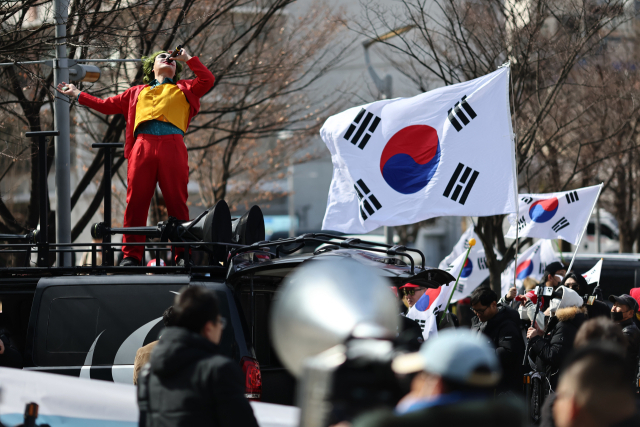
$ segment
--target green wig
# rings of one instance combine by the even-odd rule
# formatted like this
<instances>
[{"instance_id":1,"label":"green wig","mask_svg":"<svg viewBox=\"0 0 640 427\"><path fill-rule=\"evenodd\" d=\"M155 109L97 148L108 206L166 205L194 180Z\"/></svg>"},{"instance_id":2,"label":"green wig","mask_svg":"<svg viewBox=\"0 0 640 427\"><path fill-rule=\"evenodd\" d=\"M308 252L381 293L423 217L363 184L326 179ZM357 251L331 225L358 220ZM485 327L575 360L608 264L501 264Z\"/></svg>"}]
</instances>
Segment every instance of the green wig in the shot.
<instances>
[{"instance_id":1,"label":"green wig","mask_svg":"<svg viewBox=\"0 0 640 427\"><path fill-rule=\"evenodd\" d=\"M154 70L154 64L157 56L164 53L169 53L165 51L157 51L146 57L142 57L143 83L148 84L155 79ZM181 71L182 71L183 67L182 63L180 61L176 61L176 71L175 75L173 79L175 83L179 80Z\"/></svg>"}]
</instances>

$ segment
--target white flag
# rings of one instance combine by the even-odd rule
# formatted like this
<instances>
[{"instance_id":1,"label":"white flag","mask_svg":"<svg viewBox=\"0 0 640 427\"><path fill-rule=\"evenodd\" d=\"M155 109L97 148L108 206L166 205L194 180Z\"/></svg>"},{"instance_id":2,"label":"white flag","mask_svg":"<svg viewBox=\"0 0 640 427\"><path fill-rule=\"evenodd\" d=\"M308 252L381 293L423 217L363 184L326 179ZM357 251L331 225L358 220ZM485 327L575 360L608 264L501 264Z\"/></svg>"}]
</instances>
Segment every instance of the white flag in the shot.
<instances>
[{"instance_id":1,"label":"white flag","mask_svg":"<svg viewBox=\"0 0 640 427\"><path fill-rule=\"evenodd\" d=\"M485 216L517 212L515 152L508 97L509 67L504 67L486 76L466 82L437 89L414 97L380 101L350 109L327 119L320 133L332 156L334 171L322 229L353 233L365 233L384 225L392 226L409 224L439 216Z\"/></svg>"},{"instance_id":2,"label":"white flag","mask_svg":"<svg viewBox=\"0 0 640 427\"><path fill-rule=\"evenodd\" d=\"M417 321L420 325L423 331L423 337L426 341L430 337L437 336L437 325L443 312L447 309L447 303L451 294L455 281L450 283L439 287L435 289L427 289L425 293L407 313L407 317Z\"/></svg>"},{"instance_id":3,"label":"white flag","mask_svg":"<svg viewBox=\"0 0 640 427\"><path fill-rule=\"evenodd\" d=\"M596 263L594 267L582 275L586 280L587 284L598 283L600 279L603 262L603 258Z\"/></svg>"},{"instance_id":4,"label":"white flag","mask_svg":"<svg viewBox=\"0 0 640 427\"><path fill-rule=\"evenodd\" d=\"M518 265L515 269L515 261L511 262L507 268L502 274L501 278L502 288L502 295L505 295L514 283L514 274L516 277L516 286L518 289L522 288L524 279L531 277L539 282L543 277L546 266L553 262L559 262L560 260L555 253L551 241L546 239L541 239L530 247L525 252L518 256Z\"/></svg>"},{"instance_id":5,"label":"white flag","mask_svg":"<svg viewBox=\"0 0 640 427\"><path fill-rule=\"evenodd\" d=\"M468 241L473 237L477 242L481 242L475 232L473 227L468 227L462 235L459 240L453 248L452 252L440 262L438 268L442 270L447 270L457 257L458 258L461 254L465 253L468 247Z\"/></svg>"},{"instance_id":6,"label":"white flag","mask_svg":"<svg viewBox=\"0 0 640 427\"><path fill-rule=\"evenodd\" d=\"M512 225L505 237L510 238L516 238L516 227L518 227L518 237L535 237L547 239L562 239L575 245L579 242L581 234L590 217L602 185L600 185L564 192L541 194L520 194L517 220L513 217Z\"/></svg>"},{"instance_id":7,"label":"white flag","mask_svg":"<svg viewBox=\"0 0 640 427\"><path fill-rule=\"evenodd\" d=\"M486 262L485 251L480 242L472 247L468 257L465 261L466 251L460 255L454 261L446 270L456 278L460 275L457 287L453 293L452 302L456 302L467 297L483 282L489 277L489 270Z\"/></svg>"}]
</instances>

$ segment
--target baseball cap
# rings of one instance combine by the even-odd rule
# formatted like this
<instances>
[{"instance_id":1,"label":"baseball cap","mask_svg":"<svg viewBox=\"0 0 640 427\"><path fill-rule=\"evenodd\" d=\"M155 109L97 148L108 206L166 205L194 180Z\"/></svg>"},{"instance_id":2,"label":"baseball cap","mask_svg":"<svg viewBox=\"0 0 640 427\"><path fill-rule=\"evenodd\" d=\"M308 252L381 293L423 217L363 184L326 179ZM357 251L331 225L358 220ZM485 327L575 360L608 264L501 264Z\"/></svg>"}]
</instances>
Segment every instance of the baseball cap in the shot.
<instances>
[{"instance_id":1,"label":"baseball cap","mask_svg":"<svg viewBox=\"0 0 640 427\"><path fill-rule=\"evenodd\" d=\"M638 303L634 298L627 294L623 294L619 296L615 296L613 295L609 296L609 301L613 303L617 303L623 305L625 305L632 309L635 312L639 311L638 310Z\"/></svg>"},{"instance_id":2,"label":"baseball cap","mask_svg":"<svg viewBox=\"0 0 640 427\"><path fill-rule=\"evenodd\" d=\"M408 283L400 287L399 288L399 289L412 288L420 288L421 286L415 284L409 283Z\"/></svg>"},{"instance_id":3,"label":"baseball cap","mask_svg":"<svg viewBox=\"0 0 640 427\"><path fill-rule=\"evenodd\" d=\"M497 384L501 376L500 366L494 350L485 338L468 330L460 329L446 329L424 343L418 352L397 356L392 363L392 369L399 374L406 374L424 371L458 383L474 386L488 387Z\"/></svg>"}]
</instances>

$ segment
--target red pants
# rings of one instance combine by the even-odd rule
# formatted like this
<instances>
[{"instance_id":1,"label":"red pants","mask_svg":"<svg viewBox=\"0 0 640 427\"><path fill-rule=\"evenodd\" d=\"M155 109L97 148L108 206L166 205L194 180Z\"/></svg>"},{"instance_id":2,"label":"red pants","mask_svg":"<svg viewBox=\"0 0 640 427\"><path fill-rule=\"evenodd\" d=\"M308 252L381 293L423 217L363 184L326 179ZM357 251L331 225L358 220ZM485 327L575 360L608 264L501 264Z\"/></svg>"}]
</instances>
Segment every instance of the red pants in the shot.
<instances>
[{"instance_id":1,"label":"red pants","mask_svg":"<svg viewBox=\"0 0 640 427\"><path fill-rule=\"evenodd\" d=\"M181 135L169 135L159 136L144 134L139 134L137 138L128 160L127 179L127 205L124 216L124 227L133 227L146 226L150 203L158 182L161 189L169 215L185 221L189 220L189 211L186 203L188 195L187 188L189 175L187 150ZM145 236L125 235L123 239L123 251L124 257L133 257L140 262L143 258L144 246L127 246L126 242L145 242ZM176 248L177 253L184 252L183 248Z\"/></svg>"}]
</instances>

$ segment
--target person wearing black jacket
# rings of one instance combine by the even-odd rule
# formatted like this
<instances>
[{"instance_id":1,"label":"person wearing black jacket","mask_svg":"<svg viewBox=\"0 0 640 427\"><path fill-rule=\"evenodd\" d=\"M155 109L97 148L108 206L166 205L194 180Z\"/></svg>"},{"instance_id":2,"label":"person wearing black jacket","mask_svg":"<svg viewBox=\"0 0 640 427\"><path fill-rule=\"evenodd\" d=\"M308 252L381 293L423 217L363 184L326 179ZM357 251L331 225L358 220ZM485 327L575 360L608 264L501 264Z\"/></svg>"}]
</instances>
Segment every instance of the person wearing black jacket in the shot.
<instances>
[{"instance_id":1,"label":"person wearing black jacket","mask_svg":"<svg viewBox=\"0 0 640 427\"><path fill-rule=\"evenodd\" d=\"M610 295L608 300L614 304L611 310L611 319L621 327L623 333L627 339L626 357L628 372L635 382L638 368L638 358L640 354L640 329L635 325L634 320L635 315L638 310L638 302L628 294L624 294L619 296Z\"/></svg>"},{"instance_id":2,"label":"person wearing black jacket","mask_svg":"<svg viewBox=\"0 0 640 427\"><path fill-rule=\"evenodd\" d=\"M524 356L525 346L519 327L520 318L518 312L507 306L497 304L498 298L495 292L488 288L482 287L473 291L471 295L471 306L476 315L472 320L472 330L486 335L495 349L503 372L503 376L497 388L497 392L506 392L510 391L517 394L522 393L522 361Z\"/></svg>"},{"instance_id":3,"label":"person wearing black jacket","mask_svg":"<svg viewBox=\"0 0 640 427\"><path fill-rule=\"evenodd\" d=\"M251 407L244 395L244 380L238 364L221 354L218 347L225 321L219 314L217 299L213 293L200 286L191 286L183 289L176 299L174 306L175 326L166 328L153 352L149 363L143 368L138 381L138 399L141 412L141 424L150 427L204 426L219 427L258 427Z\"/></svg>"},{"instance_id":4,"label":"person wearing black jacket","mask_svg":"<svg viewBox=\"0 0 640 427\"><path fill-rule=\"evenodd\" d=\"M540 372L544 372L549 380L552 389L557 388L558 374L566 356L571 352L576 334L583 322L587 320L587 310L583 306L583 299L574 291L561 285L557 292L562 294L554 316L551 317L544 331L538 328L537 322L533 322L527 333L530 344L529 356L535 361L536 369Z\"/></svg>"},{"instance_id":5,"label":"person wearing black jacket","mask_svg":"<svg viewBox=\"0 0 640 427\"><path fill-rule=\"evenodd\" d=\"M577 292L584 299L588 292L588 285L586 280L582 275L573 273L571 272L566 275L560 285L564 286ZM606 303L597 299L592 299L585 306L588 314L588 318L591 319L598 317L609 317L610 309Z\"/></svg>"}]
</instances>

